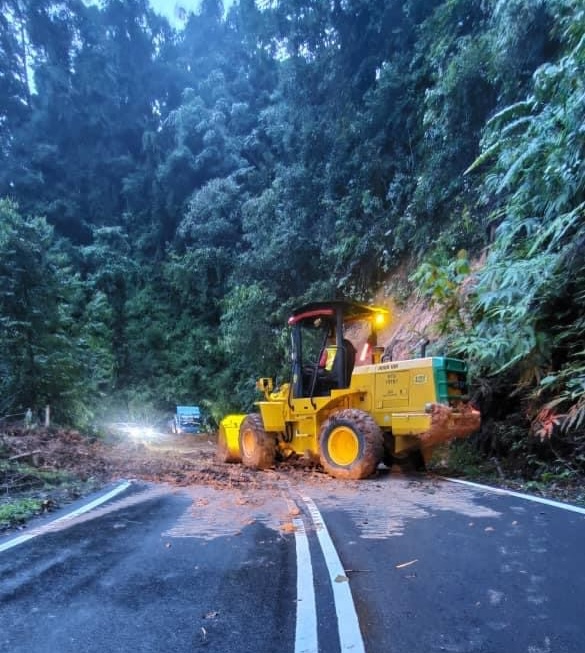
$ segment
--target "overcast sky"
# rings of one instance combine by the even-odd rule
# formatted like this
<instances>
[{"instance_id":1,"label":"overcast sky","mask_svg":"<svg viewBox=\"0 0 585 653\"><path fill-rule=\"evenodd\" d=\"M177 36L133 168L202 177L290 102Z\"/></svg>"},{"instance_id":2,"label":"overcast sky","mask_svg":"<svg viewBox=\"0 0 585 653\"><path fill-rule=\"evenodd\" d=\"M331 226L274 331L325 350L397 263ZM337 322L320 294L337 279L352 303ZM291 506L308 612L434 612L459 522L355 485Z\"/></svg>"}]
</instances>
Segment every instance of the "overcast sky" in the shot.
<instances>
[{"instance_id":1,"label":"overcast sky","mask_svg":"<svg viewBox=\"0 0 585 653\"><path fill-rule=\"evenodd\" d=\"M195 11L199 6L201 0L150 0L151 5L155 11L164 15L170 20L174 22L176 14L176 8L179 7L183 8L188 11ZM224 8L227 9L232 4L233 0L223 0Z\"/></svg>"},{"instance_id":2,"label":"overcast sky","mask_svg":"<svg viewBox=\"0 0 585 653\"><path fill-rule=\"evenodd\" d=\"M200 0L150 0L150 3L154 10L166 16L169 20L174 21L176 9L178 7L182 7L189 11L189 10L194 11L200 5Z\"/></svg>"}]
</instances>

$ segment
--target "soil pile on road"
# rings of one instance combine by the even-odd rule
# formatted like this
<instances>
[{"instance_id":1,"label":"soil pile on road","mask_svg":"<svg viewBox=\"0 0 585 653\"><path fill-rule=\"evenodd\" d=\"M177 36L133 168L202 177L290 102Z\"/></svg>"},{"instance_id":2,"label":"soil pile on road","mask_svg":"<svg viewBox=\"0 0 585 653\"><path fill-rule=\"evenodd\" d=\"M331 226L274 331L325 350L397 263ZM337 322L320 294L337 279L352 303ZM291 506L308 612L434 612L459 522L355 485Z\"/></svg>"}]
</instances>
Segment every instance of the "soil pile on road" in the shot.
<instances>
[{"instance_id":1,"label":"soil pile on road","mask_svg":"<svg viewBox=\"0 0 585 653\"><path fill-rule=\"evenodd\" d=\"M181 486L206 485L217 489L247 487L251 489L276 485L284 480L295 483L301 479L305 482L325 482L329 479L315 466L309 466L303 459L261 472L216 460L216 439L214 434L183 435L175 436L163 434L147 437L136 437L112 435L105 439L88 437L74 430L33 428L29 430L19 427L5 427L0 429L0 486L2 490L1 502L25 496L41 499L49 509L118 479L138 479Z\"/></svg>"},{"instance_id":2,"label":"soil pile on road","mask_svg":"<svg viewBox=\"0 0 585 653\"><path fill-rule=\"evenodd\" d=\"M217 489L247 487L251 489L269 486L287 480L293 483L302 478L303 482L323 482L329 479L320 468L301 459L276 466L272 469L259 471L244 467L240 464L229 464L218 461L216 457L216 434L199 434L197 435L161 436L151 439L132 442L120 442L112 446L105 447L102 453L110 478L138 478L144 480L167 483L179 486L206 485Z\"/></svg>"},{"instance_id":3,"label":"soil pile on road","mask_svg":"<svg viewBox=\"0 0 585 653\"><path fill-rule=\"evenodd\" d=\"M29 471L35 468L43 471L70 472L83 481L91 477L102 479L108 474L102 454L103 448L99 442L86 438L75 430L61 429L33 429L27 430L15 427L0 430L0 459L3 463L3 471L6 472L10 467L14 470L30 468Z\"/></svg>"}]
</instances>

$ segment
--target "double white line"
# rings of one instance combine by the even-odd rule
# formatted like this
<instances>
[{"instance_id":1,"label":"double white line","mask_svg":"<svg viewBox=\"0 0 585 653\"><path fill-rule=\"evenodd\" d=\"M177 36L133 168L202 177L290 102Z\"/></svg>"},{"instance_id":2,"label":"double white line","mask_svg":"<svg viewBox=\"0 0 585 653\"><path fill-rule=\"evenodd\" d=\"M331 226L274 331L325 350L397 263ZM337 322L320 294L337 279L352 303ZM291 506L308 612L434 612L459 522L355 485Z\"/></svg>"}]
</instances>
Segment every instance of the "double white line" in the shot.
<instances>
[{"instance_id":1,"label":"double white line","mask_svg":"<svg viewBox=\"0 0 585 653\"><path fill-rule=\"evenodd\" d=\"M346 580L346 574L320 512L310 497L302 497L306 504L317 534L318 540L324 556L330 579L337 618L341 652L365 653L364 645L360 630L359 623L349 584ZM297 604L295 646L295 653L318 653L317 618L312 566L308 540L302 519L298 518L294 520L297 561Z\"/></svg>"},{"instance_id":2,"label":"double white line","mask_svg":"<svg viewBox=\"0 0 585 653\"><path fill-rule=\"evenodd\" d=\"M342 653L365 653L364 645L359 626L358 619L346 574L322 516L315 504L309 497L302 497L308 509L325 561L331 583L338 626L339 638ZM319 653L318 641L316 605L313 571L308 538L301 518L294 518L297 565L297 602L295 644L295 653ZM61 522L68 521L101 505L129 487L130 482L124 482L95 500L60 518L20 536L0 544L0 553L49 531Z\"/></svg>"}]
</instances>

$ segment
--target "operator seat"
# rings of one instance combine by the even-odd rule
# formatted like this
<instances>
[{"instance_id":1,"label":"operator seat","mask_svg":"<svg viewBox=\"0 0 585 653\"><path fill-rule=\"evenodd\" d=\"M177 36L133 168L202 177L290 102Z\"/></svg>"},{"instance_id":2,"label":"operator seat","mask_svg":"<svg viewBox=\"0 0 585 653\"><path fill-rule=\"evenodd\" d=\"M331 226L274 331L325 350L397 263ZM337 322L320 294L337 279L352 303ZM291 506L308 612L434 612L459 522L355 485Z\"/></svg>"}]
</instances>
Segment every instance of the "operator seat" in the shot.
<instances>
[{"instance_id":1,"label":"operator seat","mask_svg":"<svg viewBox=\"0 0 585 653\"><path fill-rule=\"evenodd\" d=\"M319 369L316 381L314 395L319 396L328 395L332 389L340 389L349 387L352 373L355 365L356 355L356 350L352 343L345 338L342 342L342 347L337 349L331 370Z\"/></svg>"},{"instance_id":2,"label":"operator seat","mask_svg":"<svg viewBox=\"0 0 585 653\"><path fill-rule=\"evenodd\" d=\"M345 356L344 355L345 360L344 381L346 387L350 385L351 376L355 365L356 355L356 350L352 343L347 339L343 339L343 345ZM335 361L334 364L335 367Z\"/></svg>"}]
</instances>

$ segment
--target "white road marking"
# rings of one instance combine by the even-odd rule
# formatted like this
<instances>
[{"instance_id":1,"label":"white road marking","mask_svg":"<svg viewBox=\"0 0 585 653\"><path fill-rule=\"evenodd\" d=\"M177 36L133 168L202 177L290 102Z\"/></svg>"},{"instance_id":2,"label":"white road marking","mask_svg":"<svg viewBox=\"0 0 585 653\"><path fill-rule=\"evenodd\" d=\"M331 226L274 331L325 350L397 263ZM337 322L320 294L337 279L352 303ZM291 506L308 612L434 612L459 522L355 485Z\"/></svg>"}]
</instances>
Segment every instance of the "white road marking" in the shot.
<instances>
[{"instance_id":1,"label":"white road marking","mask_svg":"<svg viewBox=\"0 0 585 653\"><path fill-rule=\"evenodd\" d=\"M23 535L15 538L7 542L0 545L0 552L2 552L25 542L35 537L38 533L28 533L30 534Z\"/></svg>"},{"instance_id":2,"label":"white road marking","mask_svg":"<svg viewBox=\"0 0 585 653\"><path fill-rule=\"evenodd\" d=\"M317 625L313 573L308 540L302 519L296 518L292 520L295 528L295 534L297 565L297 599L295 645L295 653L318 653L318 644Z\"/></svg>"},{"instance_id":3,"label":"white road marking","mask_svg":"<svg viewBox=\"0 0 585 653\"><path fill-rule=\"evenodd\" d=\"M544 498L529 495L501 488L497 488L476 483L459 479L449 478L444 479L450 482L456 483L488 491L498 494L502 494L519 498L565 510L585 515L585 508L583 508Z\"/></svg>"},{"instance_id":4,"label":"white road marking","mask_svg":"<svg viewBox=\"0 0 585 653\"><path fill-rule=\"evenodd\" d=\"M94 508L104 503L115 496L116 496L125 490L131 485L131 481L125 481L106 494L97 498L93 501L88 503L73 511L55 520L54 523L57 523L70 520L80 515L88 512Z\"/></svg>"},{"instance_id":5,"label":"white road marking","mask_svg":"<svg viewBox=\"0 0 585 653\"><path fill-rule=\"evenodd\" d=\"M50 530L52 525L61 523L73 519L78 516L85 513L102 504L124 491L132 484L128 481L125 481L107 493L71 512L45 525L35 529L26 534L14 538L4 543L0 544L0 552L7 550L21 544Z\"/></svg>"},{"instance_id":6,"label":"white road marking","mask_svg":"<svg viewBox=\"0 0 585 653\"><path fill-rule=\"evenodd\" d=\"M349 651L353 653L365 653L365 650L358 619L349 584L345 572L321 514L311 498L303 496L303 501L307 504L325 560L330 577L337 617L340 642L342 652Z\"/></svg>"}]
</instances>

